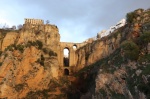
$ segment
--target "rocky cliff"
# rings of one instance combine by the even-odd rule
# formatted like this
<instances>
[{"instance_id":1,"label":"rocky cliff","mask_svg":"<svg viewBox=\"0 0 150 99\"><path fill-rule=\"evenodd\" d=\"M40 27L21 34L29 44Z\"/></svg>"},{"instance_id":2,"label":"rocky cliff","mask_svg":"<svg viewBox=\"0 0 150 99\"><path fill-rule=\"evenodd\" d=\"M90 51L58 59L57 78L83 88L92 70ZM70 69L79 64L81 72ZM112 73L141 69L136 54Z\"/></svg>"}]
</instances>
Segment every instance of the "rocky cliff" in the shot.
<instances>
[{"instance_id":1,"label":"rocky cliff","mask_svg":"<svg viewBox=\"0 0 150 99\"><path fill-rule=\"evenodd\" d=\"M57 53L58 55L60 48L60 37L58 29L56 26L48 24L44 25L37 25L33 26L30 24L25 24L21 30L0 30L0 85L0 98L5 99L71 99L134 99L150 99L150 72L150 10L139 9L134 11L127 14L127 24L120 28L115 30L114 32L107 36L96 40L96 41L91 40L91 42L81 47L76 50L75 55L76 66L74 74L67 76L62 76L63 72L59 69L64 68L59 65Z\"/></svg>"},{"instance_id":2,"label":"rocky cliff","mask_svg":"<svg viewBox=\"0 0 150 99\"><path fill-rule=\"evenodd\" d=\"M57 47L59 40L59 35L57 27L52 25L49 25L50 30L46 32L44 32L46 31L41 29L41 30L34 28L28 28L24 26L21 30L17 31L11 31L1 30L1 40L0 71L0 98L14 99L29 98L26 96L30 96L30 93L33 93L37 91L40 91L48 89L52 79L58 79L58 76L59 66L56 51L57 53ZM54 34L58 38L54 39L53 39ZM43 97L45 96L41 96L39 97Z\"/></svg>"},{"instance_id":3,"label":"rocky cliff","mask_svg":"<svg viewBox=\"0 0 150 99\"><path fill-rule=\"evenodd\" d=\"M149 99L150 92L149 83L149 74L150 68L149 70L150 58L149 46L150 42L150 10L147 10L139 9L129 13L127 15L127 24L123 27L120 28L116 30L111 34L106 37L102 38L79 49L76 53L78 58L77 61L77 70L80 70L79 71L76 75L77 80L78 78L78 85L74 84L72 85L74 86L78 86L78 91L79 89L82 94L77 94L79 95L81 99L107 99L105 98L112 99ZM80 86L79 83L83 83Z\"/></svg>"},{"instance_id":4,"label":"rocky cliff","mask_svg":"<svg viewBox=\"0 0 150 99\"><path fill-rule=\"evenodd\" d=\"M106 57L115 51L120 45L121 35L119 31L115 31L119 34L116 35L116 37L114 37L107 39L107 37L103 38L99 40L99 38L97 41L90 43L76 51L77 63L76 67L77 71L81 69L86 66L90 66L89 65L94 63L99 60Z\"/></svg>"}]
</instances>

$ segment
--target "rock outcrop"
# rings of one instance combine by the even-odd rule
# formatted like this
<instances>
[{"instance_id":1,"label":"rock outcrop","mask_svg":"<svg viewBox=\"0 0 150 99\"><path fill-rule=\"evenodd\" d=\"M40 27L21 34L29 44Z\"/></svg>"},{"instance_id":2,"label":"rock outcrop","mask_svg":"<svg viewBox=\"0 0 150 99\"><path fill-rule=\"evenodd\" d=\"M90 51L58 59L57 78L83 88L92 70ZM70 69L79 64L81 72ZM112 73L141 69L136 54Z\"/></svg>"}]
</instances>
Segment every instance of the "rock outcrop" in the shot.
<instances>
[{"instance_id":1,"label":"rock outcrop","mask_svg":"<svg viewBox=\"0 0 150 99\"><path fill-rule=\"evenodd\" d=\"M23 29L18 32L7 32L6 35L5 35L1 33L2 37L1 38L1 47L0 66L0 98L15 99L21 99L25 97L31 92L33 92L45 90L49 88L49 85L52 79L58 79L59 73L59 65L56 52L57 52L57 47L59 43L59 39L60 39L57 27L52 25L45 25L51 29L45 33L45 30L44 30L37 33L37 31L39 31L39 29L33 28L29 28L23 27ZM51 39L54 38L54 35L56 39Z\"/></svg>"},{"instance_id":2,"label":"rock outcrop","mask_svg":"<svg viewBox=\"0 0 150 99\"><path fill-rule=\"evenodd\" d=\"M7 45L8 46L15 43L16 39L17 39L18 33L14 32L9 32L9 34L8 32L3 40L1 50L4 51L6 47L7 49Z\"/></svg>"},{"instance_id":3,"label":"rock outcrop","mask_svg":"<svg viewBox=\"0 0 150 99\"><path fill-rule=\"evenodd\" d=\"M60 43L60 37L59 33L57 26L48 24L44 24L40 22L39 24L30 24L28 20L21 30L0 30L0 94L0 98L15 99L55 99L55 98L60 99L80 99L104 99L108 98L117 99L148 99L150 95L150 67L150 26L150 10L145 10L139 9L135 11L127 14L127 24L124 26L115 30L114 32L107 36L96 40L89 39L89 41L84 43L78 44L63 42L65 43ZM72 63L69 67L65 67L63 63L63 56L62 52L66 48L71 49L70 62ZM72 49L73 45L77 47L77 50ZM32 23L36 20L31 19ZM61 76L65 74L70 76Z\"/></svg>"},{"instance_id":4,"label":"rock outcrop","mask_svg":"<svg viewBox=\"0 0 150 99\"><path fill-rule=\"evenodd\" d=\"M94 63L99 60L104 58L108 56L112 53L118 48L119 48L120 44L121 36L119 33L116 37L117 38L113 37L109 39L104 38L100 40L98 40L92 43L88 44L81 48L76 51L77 63L76 67L77 71L81 69L86 66L88 66Z\"/></svg>"},{"instance_id":5,"label":"rock outcrop","mask_svg":"<svg viewBox=\"0 0 150 99\"><path fill-rule=\"evenodd\" d=\"M79 71L77 74L78 84L79 88L78 89L82 93L80 97L82 98L80 99L107 99L105 98L112 99L150 99L149 94L150 96L149 90L150 78L149 74L150 70L149 68L150 60L149 48L150 36L150 10L145 11L141 9L135 11L128 14L127 15L127 24L123 27L120 28L116 30L111 34L106 37L100 39L84 46L84 47L78 49L76 53L78 58L77 61L77 71ZM79 84L81 83L82 85Z\"/></svg>"},{"instance_id":6,"label":"rock outcrop","mask_svg":"<svg viewBox=\"0 0 150 99\"><path fill-rule=\"evenodd\" d=\"M58 76L58 72L56 72L56 70L58 71L59 65L57 59L58 58L53 57L51 61L53 61L48 63L50 64L44 67L37 61L41 58L42 52L40 50L33 46L32 46L30 47L25 48L23 53L17 50L12 51L14 52L8 51L6 51L1 57L2 66L0 68L1 81L0 90L1 88L0 96L4 98L6 97L9 99L15 99L22 98L26 96L28 92L33 91L47 89L51 79L55 77L56 79ZM9 93L9 97L8 95Z\"/></svg>"}]
</instances>

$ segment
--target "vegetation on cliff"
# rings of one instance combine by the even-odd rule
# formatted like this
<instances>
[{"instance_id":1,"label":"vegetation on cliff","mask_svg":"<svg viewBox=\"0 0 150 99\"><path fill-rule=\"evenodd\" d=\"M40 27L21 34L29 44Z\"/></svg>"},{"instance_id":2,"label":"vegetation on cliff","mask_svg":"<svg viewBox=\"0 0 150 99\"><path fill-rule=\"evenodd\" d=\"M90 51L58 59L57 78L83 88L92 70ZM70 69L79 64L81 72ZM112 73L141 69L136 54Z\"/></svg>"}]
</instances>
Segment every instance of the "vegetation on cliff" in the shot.
<instances>
[{"instance_id":1,"label":"vegetation on cliff","mask_svg":"<svg viewBox=\"0 0 150 99\"><path fill-rule=\"evenodd\" d=\"M58 42L59 38L55 39L49 39L51 36L58 35L58 31L55 26L51 28L55 28L53 31L47 32L29 27L28 25L21 30L17 33L13 31L0 30L1 34L2 51L0 51L0 98L20 98L31 99L35 98L54 99L94 99L104 99L108 98L115 99L133 99L150 98L150 33L150 10L139 9L127 14L127 24L124 26L116 30L109 35L93 42L82 47L76 51L77 59L76 71L73 75L69 76L61 76L60 69L58 62L57 55L55 48L59 45ZM57 41L54 44L53 41Z\"/></svg>"},{"instance_id":2,"label":"vegetation on cliff","mask_svg":"<svg viewBox=\"0 0 150 99\"><path fill-rule=\"evenodd\" d=\"M52 31L47 32L41 31L44 33L42 35L40 32L37 37L35 31L30 31L35 29L34 28L30 29L23 29L25 28L24 26L22 31L22 29L14 31L15 30L0 30L0 40L1 44L0 45L0 78L0 98L17 99L23 99L23 98L27 99L31 99L39 97L43 98L47 98L48 96L46 92L50 92L49 85L52 87L55 85L57 80L53 80L57 78L58 78L59 65L58 63L57 56L56 52L53 47L54 43L47 46L48 39L47 38L44 34L50 35L51 34L48 33L53 32L53 34L59 34L57 30L55 30L56 28L50 30ZM51 92L53 91L55 92L52 88ZM51 25L48 27L51 28ZM57 40L54 41L60 40L56 38Z\"/></svg>"},{"instance_id":3,"label":"vegetation on cliff","mask_svg":"<svg viewBox=\"0 0 150 99\"><path fill-rule=\"evenodd\" d=\"M149 87L150 79L149 75L150 73L150 44L149 46L150 40L150 15L149 10L144 11L143 9L139 9L129 13L127 15L127 24L123 27L117 30L113 33L108 36L101 39L101 41L106 41L109 37L109 41L110 40L118 36L115 35L121 34L120 44L120 47L115 47L115 50L106 57L95 62L88 66L86 66L82 69L76 74L76 77L80 79L79 82L83 83L82 85L78 85L78 90L83 94L79 94L82 99L103 99L107 98L116 99L141 99L145 98L149 99L150 97L150 85ZM90 56L95 51L88 50L90 54L88 54L87 55L85 60L88 61ZM95 41L90 45L95 46L99 41ZM91 46L89 45L85 45L84 47L79 50L86 49L86 46Z\"/></svg>"}]
</instances>

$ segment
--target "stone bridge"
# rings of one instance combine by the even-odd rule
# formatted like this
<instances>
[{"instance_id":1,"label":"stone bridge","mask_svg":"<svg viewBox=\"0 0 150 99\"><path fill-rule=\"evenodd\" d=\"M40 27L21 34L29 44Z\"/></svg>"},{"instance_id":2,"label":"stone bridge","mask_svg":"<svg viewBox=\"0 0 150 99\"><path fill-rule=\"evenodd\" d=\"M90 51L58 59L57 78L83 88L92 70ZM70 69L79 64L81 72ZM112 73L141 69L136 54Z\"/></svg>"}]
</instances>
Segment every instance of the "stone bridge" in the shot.
<instances>
[{"instance_id":1,"label":"stone bridge","mask_svg":"<svg viewBox=\"0 0 150 99\"><path fill-rule=\"evenodd\" d=\"M60 66L63 71L63 74L66 75L71 75L74 71L74 69L76 65L76 61L77 61L75 53L77 49L78 49L86 44L87 43L74 43L64 42L60 42L60 44L58 52L58 59ZM68 52L68 57L65 57L64 54L64 49L68 49L69 53Z\"/></svg>"}]
</instances>

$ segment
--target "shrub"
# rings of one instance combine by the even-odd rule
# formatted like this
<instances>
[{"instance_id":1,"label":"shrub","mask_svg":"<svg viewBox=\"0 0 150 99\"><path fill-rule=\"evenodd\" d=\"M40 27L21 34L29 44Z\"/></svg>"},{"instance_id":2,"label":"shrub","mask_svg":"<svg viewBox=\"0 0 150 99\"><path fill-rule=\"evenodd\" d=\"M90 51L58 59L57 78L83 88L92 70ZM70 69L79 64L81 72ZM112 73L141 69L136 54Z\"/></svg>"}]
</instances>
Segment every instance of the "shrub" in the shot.
<instances>
[{"instance_id":1,"label":"shrub","mask_svg":"<svg viewBox=\"0 0 150 99\"><path fill-rule=\"evenodd\" d=\"M136 20L134 20L138 15L134 12L129 12L131 13L127 13L126 17L127 21L127 23L132 23Z\"/></svg>"},{"instance_id":2,"label":"shrub","mask_svg":"<svg viewBox=\"0 0 150 99\"><path fill-rule=\"evenodd\" d=\"M116 40L118 36L118 35L122 33L119 32L116 32L116 34L115 32L113 36Z\"/></svg>"},{"instance_id":3,"label":"shrub","mask_svg":"<svg viewBox=\"0 0 150 99\"><path fill-rule=\"evenodd\" d=\"M0 57L2 55L2 51L0 51Z\"/></svg>"},{"instance_id":4,"label":"shrub","mask_svg":"<svg viewBox=\"0 0 150 99\"><path fill-rule=\"evenodd\" d=\"M13 51L14 47L15 49L15 44L10 44L12 45L7 46L7 48L5 48L5 51L10 50L8 51Z\"/></svg>"},{"instance_id":5,"label":"shrub","mask_svg":"<svg viewBox=\"0 0 150 99\"><path fill-rule=\"evenodd\" d=\"M24 49L24 45L19 44L19 45L16 46L16 49L23 53Z\"/></svg>"},{"instance_id":6,"label":"shrub","mask_svg":"<svg viewBox=\"0 0 150 99\"><path fill-rule=\"evenodd\" d=\"M138 85L138 89L142 92L144 92L144 93L147 97L147 99L150 99L150 82L149 82L146 84L142 83Z\"/></svg>"},{"instance_id":7,"label":"shrub","mask_svg":"<svg viewBox=\"0 0 150 99\"><path fill-rule=\"evenodd\" d=\"M134 42L126 40L127 41L124 41L121 45L122 50L123 48L124 53L124 57L127 59L133 60L137 60L139 55L139 46L138 48L137 44L134 43Z\"/></svg>"},{"instance_id":8,"label":"shrub","mask_svg":"<svg viewBox=\"0 0 150 99\"><path fill-rule=\"evenodd\" d=\"M41 41L37 40L36 43L37 44L39 49L42 49L43 45L43 43Z\"/></svg>"},{"instance_id":9,"label":"shrub","mask_svg":"<svg viewBox=\"0 0 150 99\"><path fill-rule=\"evenodd\" d=\"M2 66L2 62L0 62L0 66Z\"/></svg>"},{"instance_id":10,"label":"shrub","mask_svg":"<svg viewBox=\"0 0 150 99\"><path fill-rule=\"evenodd\" d=\"M138 60L139 63L146 62L150 62L150 54L146 54L142 56L143 55L141 55Z\"/></svg>"},{"instance_id":11,"label":"shrub","mask_svg":"<svg viewBox=\"0 0 150 99\"><path fill-rule=\"evenodd\" d=\"M49 54L49 56L57 56L57 53L50 49L42 48L44 49L42 49L45 54Z\"/></svg>"},{"instance_id":12,"label":"shrub","mask_svg":"<svg viewBox=\"0 0 150 99\"><path fill-rule=\"evenodd\" d=\"M47 52L49 51L45 48L42 49L45 54L49 53Z\"/></svg>"},{"instance_id":13,"label":"shrub","mask_svg":"<svg viewBox=\"0 0 150 99\"><path fill-rule=\"evenodd\" d=\"M45 59L43 55L41 55L41 59L40 63L43 67L44 65L44 61Z\"/></svg>"},{"instance_id":14,"label":"shrub","mask_svg":"<svg viewBox=\"0 0 150 99\"><path fill-rule=\"evenodd\" d=\"M32 42L30 41L28 41L26 45L26 47L31 47L32 46Z\"/></svg>"},{"instance_id":15,"label":"shrub","mask_svg":"<svg viewBox=\"0 0 150 99\"><path fill-rule=\"evenodd\" d=\"M32 91L28 92L25 98L23 99L49 99L48 90L44 89L45 90Z\"/></svg>"},{"instance_id":16,"label":"shrub","mask_svg":"<svg viewBox=\"0 0 150 99\"><path fill-rule=\"evenodd\" d=\"M40 65L44 66L44 61L45 59L43 55L40 56L42 57L35 62L42 64Z\"/></svg>"},{"instance_id":17,"label":"shrub","mask_svg":"<svg viewBox=\"0 0 150 99\"><path fill-rule=\"evenodd\" d=\"M49 52L49 56L57 56L57 53L53 52L55 51L50 50Z\"/></svg>"},{"instance_id":18,"label":"shrub","mask_svg":"<svg viewBox=\"0 0 150 99\"><path fill-rule=\"evenodd\" d=\"M17 84L19 85L15 85L15 89L18 93L20 91L24 88L24 84Z\"/></svg>"},{"instance_id":19,"label":"shrub","mask_svg":"<svg viewBox=\"0 0 150 99\"><path fill-rule=\"evenodd\" d=\"M6 48L5 47L5 51L10 50L8 51L12 51L15 50L13 49L18 50L22 52L24 51L24 45L19 44L19 45L12 44L10 45Z\"/></svg>"},{"instance_id":20,"label":"shrub","mask_svg":"<svg viewBox=\"0 0 150 99\"><path fill-rule=\"evenodd\" d=\"M139 38L138 41L139 45L147 46L147 45L150 41L150 31L146 31L148 32L144 32Z\"/></svg>"},{"instance_id":21,"label":"shrub","mask_svg":"<svg viewBox=\"0 0 150 99\"><path fill-rule=\"evenodd\" d=\"M40 63L40 65L44 66L44 61L42 60L38 63Z\"/></svg>"},{"instance_id":22,"label":"shrub","mask_svg":"<svg viewBox=\"0 0 150 99\"><path fill-rule=\"evenodd\" d=\"M43 43L41 41L37 40L35 41L27 41L29 42L25 45L28 47L33 46L37 46L39 48L37 49L42 49L43 45Z\"/></svg>"},{"instance_id":23,"label":"shrub","mask_svg":"<svg viewBox=\"0 0 150 99\"><path fill-rule=\"evenodd\" d=\"M5 59L8 55L7 53L3 54L5 55Z\"/></svg>"}]
</instances>

